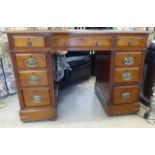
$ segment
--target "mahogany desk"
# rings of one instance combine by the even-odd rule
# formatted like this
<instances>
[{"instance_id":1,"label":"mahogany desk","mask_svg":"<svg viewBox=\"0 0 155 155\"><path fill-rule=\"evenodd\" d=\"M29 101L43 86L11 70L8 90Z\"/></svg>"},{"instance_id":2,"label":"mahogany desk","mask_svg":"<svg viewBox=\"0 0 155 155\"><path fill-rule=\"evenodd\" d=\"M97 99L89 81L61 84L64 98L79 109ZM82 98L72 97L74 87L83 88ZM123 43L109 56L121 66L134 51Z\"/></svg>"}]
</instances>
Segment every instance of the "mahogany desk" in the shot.
<instances>
[{"instance_id":1,"label":"mahogany desk","mask_svg":"<svg viewBox=\"0 0 155 155\"><path fill-rule=\"evenodd\" d=\"M20 117L22 121L52 120L56 118L57 114L57 104L55 92L55 82L53 77L55 70L54 56L57 52L62 50L73 51L95 51L98 53L96 57L96 76L95 91L105 110L110 116L116 115L137 113L139 109L139 103L138 105L140 86L143 76L143 69L148 33L132 32L100 31L68 31L64 32L40 31L15 31L11 32L7 32L11 56L13 64L20 105Z\"/></svg>"}]
</instances>

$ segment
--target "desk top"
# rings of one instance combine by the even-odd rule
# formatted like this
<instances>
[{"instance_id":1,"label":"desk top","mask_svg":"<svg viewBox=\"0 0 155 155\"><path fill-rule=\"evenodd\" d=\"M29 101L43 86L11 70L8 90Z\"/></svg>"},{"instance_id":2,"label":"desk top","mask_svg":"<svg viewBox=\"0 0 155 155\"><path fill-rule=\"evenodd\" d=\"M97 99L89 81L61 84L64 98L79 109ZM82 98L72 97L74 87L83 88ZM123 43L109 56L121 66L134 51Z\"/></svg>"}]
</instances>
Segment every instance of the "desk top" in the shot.
<instances>
[{"instance_id":1,"label":"desk top","mask_svg":"<svg viewBox=\"0 0 155 155\"><path fill-rule=\"evenodd\" d=\"M126 31L110 30L65 30L61 31L55 30L11 30L7 31L5 31L3 32L9 34L9 33L13 34L18 33L47 33L62 34L147 34L150 33L146 31L144 32L140 32L136 31L138 32L132 31Z\"/></svg>"}]
</instances>

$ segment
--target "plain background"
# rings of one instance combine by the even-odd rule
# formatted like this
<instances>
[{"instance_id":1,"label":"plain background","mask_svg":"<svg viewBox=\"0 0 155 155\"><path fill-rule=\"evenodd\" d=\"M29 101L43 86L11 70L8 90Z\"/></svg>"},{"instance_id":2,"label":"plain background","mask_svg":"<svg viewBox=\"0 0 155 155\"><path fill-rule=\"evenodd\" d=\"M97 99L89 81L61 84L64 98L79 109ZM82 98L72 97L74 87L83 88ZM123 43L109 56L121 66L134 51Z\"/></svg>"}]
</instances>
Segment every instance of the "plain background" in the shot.
<instances>
[{"instance_id":1,"label":"plain background","mask_svg":"<svg viewBox=\"0 0 155 155\"><path fill-rule=\"evenodd\" d=\"M138 0L88 0L47 0L6 0L4 1L0 0L0 26L3 27L75 27L127 27L154 27L155 21L155 17L154 0L149 0L142 1ZM152 154L154 153L154 129L0 129L0 154L3 155L7 154L18 155L84 155L106 155L113 154L117 155Z\"/></svg>"}]
</instances>

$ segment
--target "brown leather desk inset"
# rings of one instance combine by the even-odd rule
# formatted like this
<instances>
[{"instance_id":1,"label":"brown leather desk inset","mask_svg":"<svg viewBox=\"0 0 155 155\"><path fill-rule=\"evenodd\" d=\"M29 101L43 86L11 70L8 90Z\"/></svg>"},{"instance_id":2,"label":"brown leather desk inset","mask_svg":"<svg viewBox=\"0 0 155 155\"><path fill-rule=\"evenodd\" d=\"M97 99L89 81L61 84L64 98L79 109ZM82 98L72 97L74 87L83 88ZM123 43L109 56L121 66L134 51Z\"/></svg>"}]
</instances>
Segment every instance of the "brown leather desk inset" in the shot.
<instances>
[{"instance_id":1,"label":"brown leather desk inset","mask_svg":"<svg viewBox=\"0 0 155 155\"><path fill-rule=\"evenodd\" d=\"M96 60L96 76L95 91L103 106L107 113L111 116L116 115L137 113L139 109L138 101L141 81L142 82L144 61L146 51L146 47L148 35L146 32L142 33L138 32L129 32L101 31L75 31L71 32L69 31L63 32L39 31L35 32L21 31L17 31L13 32L7 32L12 60L13 64L20 103L20 117L22 121L52 120L56 118L57 114L57 105L55 91L55 82L53 76L55 70L54 67L54 57L56 52L61 50L74 51L97 51Z\"/></svg>"}]
</instances>

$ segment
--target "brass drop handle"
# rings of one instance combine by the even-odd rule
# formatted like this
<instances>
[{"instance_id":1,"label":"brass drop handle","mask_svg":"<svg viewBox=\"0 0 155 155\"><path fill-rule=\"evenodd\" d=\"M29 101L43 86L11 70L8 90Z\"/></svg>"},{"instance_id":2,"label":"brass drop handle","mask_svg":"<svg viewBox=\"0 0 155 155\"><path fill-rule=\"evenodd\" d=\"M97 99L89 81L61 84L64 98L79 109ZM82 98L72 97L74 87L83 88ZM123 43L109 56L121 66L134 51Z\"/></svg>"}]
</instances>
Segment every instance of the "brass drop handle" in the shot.
<instances>
[{"instance_id":1,"label":"brass drop handle","mask_svg":"<svg viewBox=\"0 0 155 155\"><path fill-rule=\"evenodd\" d=\"M43 97L38 95L34 95L33 97L32 95L32 102L36 103L40 103L43 102L44 98Z\"/></svg>"},{"instance_id":2,"label":"brass drop handle","mask_svg":"<svg viewBox=\"0 0 155 155\"><path fill-rule=\"evenodd\" d=\"M128 57L124 57L124 64L127 65L132 65L136 62L135 61L134 57L130 56L126 56Z\"/></svg>"},{"instance_id":3,"label":"brass drop handle","mask_svg":"<svg viewBox=\"0 0 155 155\"><path fill-rule=\"evenodd\" d=\"M30 38L28 38L26 42L27 46L31 47L32 46L32 42Z\"/></svg>"},{"instance_id":4,"label":"brass drop handle","mask_svg":"<svg viewBox=\"0 0 155 155\"><path fill-rule=\"evenodd\" d=\"M131 94L132 93L126 92L124 94L123 92L121 96L123 99L127 99L130 98Z\"/></svg>"},{"instance_id":5,"label":"brass drop handle","mask_svg":"<svg viewBox=\"0 0 155 155\"><path fill-rule=\"evenodd\" d=\"M124 72L122 75L122 79L125 81L130 81L132 79L132 75L131 72Z\"/></svg>"},{"instance_id":6,"label":"brass drop handle","mask_svg":"<svg viewBox=\"0 0 155 155\"><path fill-rule=\"evenodd\" d=\"M37 76L33 73L28 79L28 83L34 85L35 85L39 84L41 80L40 77Z\"/></svg>"},{"instance_id":7,"label":"brass drop handle","mask_svg":"<svg viewBox=\"0 0 155 155\"><path fill-rule=\"evenodd\" d=\"M129 46L133 46L135 42L133 40L129 40L128 43Z\"/></svg>"},{"instance_id":8,"label":"brass drop handle","mask_svg":"<svg viewBox=\"0 0 155 155\"><path fill-rule=\"evenodd\" d=\"M101 45L101 41L96 41L96 46L100 46Z\"/></svg>"},{"instance_id":9,"label":"brass drop handle","mask_svg":"<svg viewBox=\"0 0 155 155\"><path fill-rule=\"evenodd\" d=\"M27 67L32 68L33 68L37 67L39 63L37 59L38 58L36 58L32 56L30 56L26 61L25 63Z\"/></svg>"}]
</instances>

